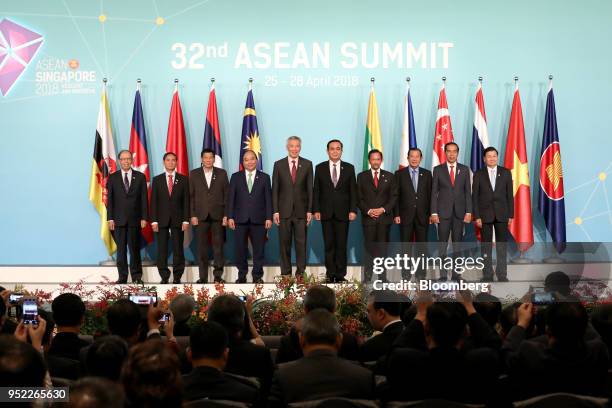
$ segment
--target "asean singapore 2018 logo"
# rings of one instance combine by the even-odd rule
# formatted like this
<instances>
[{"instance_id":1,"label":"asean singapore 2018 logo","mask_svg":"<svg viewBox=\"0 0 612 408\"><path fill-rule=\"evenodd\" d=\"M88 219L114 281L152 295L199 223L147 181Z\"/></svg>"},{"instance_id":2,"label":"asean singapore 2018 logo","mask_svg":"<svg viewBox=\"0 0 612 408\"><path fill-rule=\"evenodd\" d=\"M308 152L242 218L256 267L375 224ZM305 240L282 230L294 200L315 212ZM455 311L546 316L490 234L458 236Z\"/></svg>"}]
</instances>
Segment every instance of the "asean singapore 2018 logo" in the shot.
<instances>
[{"instance_id":1,"label":"asean singapore 2018 logo","mask_svg":"<svg viewBox=\"0 0 612 408\"><path fill-rule=\"evenodd\" d=\"M37 53L43 43L43 36L8 19L5 18L0 21L0 92L5 97L24 72Z\"/></svg>"}]
</instances>

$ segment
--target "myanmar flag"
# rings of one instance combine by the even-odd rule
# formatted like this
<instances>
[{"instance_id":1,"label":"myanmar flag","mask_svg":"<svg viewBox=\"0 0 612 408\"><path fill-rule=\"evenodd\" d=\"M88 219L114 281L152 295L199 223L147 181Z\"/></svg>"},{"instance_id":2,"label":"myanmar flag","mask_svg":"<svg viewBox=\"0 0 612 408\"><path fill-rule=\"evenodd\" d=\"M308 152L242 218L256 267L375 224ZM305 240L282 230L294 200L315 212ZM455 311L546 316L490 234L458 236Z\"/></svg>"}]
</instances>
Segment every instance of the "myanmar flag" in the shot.
<instances>
[{"instance_id":1,"label":"myanmar flag","mask_svg":"<svg viewBox=\"0 0 612 408\"><path fill-rule=\"evenodd\" d=\"M382 141L378 111L374 88L372 85L370 92L368 109L366 126L363 161L363 169L364 171L369 169L368 153L373 149L377 149L383 152Z\"/></svg>"},{"instance_id":2,"label":"myanmar flag","mask_svg":"<svg viewBox=\"0 0 612 408\"><path fill-rule=\"evenodd\" d=\"M112 237L107 220L107 183L109 175L117 170L115 150L110 122L110 113L107 100L106 86L103 87L96 129L89 190L89 199L92 203L100 216L100 237L103 241L110 257L116 250L116 245Z\"/></svg>"}]
</instances>

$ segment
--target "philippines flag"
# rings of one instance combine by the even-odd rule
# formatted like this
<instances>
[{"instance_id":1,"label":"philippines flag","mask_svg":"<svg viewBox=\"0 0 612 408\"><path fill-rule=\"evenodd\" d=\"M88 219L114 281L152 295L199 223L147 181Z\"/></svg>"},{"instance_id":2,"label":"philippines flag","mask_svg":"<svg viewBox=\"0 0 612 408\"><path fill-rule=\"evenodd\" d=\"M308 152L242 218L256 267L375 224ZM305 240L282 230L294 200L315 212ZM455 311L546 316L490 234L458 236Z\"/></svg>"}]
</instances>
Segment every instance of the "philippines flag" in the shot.
<instances>
[{"instance_id":1,"label":"philippines flag","mask_svg":"<svg viewBox=\"0 0 612 408\"><path fill-rule=\"evenodd\" d=\"M150 186L150 174L147 150L146 132L144 123L143 112L141 101L140 86L138 86L136 92L134 104L130 136L129 149L133 156L133 162L132 167L136 170L142 172L145 176L147 184L149 203L151 191ZM149 222L141 231L142 239L141 241L141 248L153 242L153 232Z\"/></svg>"},{"instance_id":2,"label":"philippines flag","mask_svg":"<svg viewBox=\"0 0 612 408\"><path fill-rule=\"evenodd\" d=\"M454 140L452 129L451 122L445 90L445 86L443 83L439 96L438 108L435 129L433 148L432 169L438 165L446 162L446 157L444 153L444 145Z\"/></svg>"},{"instance_id":3,"label":"philippines flag","mask_svg":"<svg viewBox=\"0 0 612 408\"><path fill-rule=\"evenodd\" d=\"M482 87L480 81L476 93L475 104L474 122L473 129L471 151L470 167L473 173L480 169L484 166L483 161L483 153L484 149L490 146L487 125L487 124Z\"/></svg>"},{"instance_id":4,"label":"philippines flag","mask_svg":"<svg viewBox=\"0 0 612 408\"><path fill-rule=\"evenodd\" d=\"M417 148L416 134L413 114L413 110L410 92L410 87L408 84L406 95L404 98L404 105L403 120L402 137L400 149L400 154L399 169L401 169L409 166L408 160L407 156L410 148Z\"/></svg>"},{"instance_id":5,"label":"philippines flag","mask_svg":"<svg viewBox=\"0 0 612 408\"><path fill-rule=\"evenodd\" d=\"M540 163L539 182L540 182L539 195L539 203L538 208L544 219L547 228L557 249L558 253L562 253L566 247L566 227L564 197L563 177L561 156L556 117L556 112L553 91L551 83L547 98L545 118Z\"/></svg>"},{"instance_id":6,"label":"philippines flag","mask_svg":"<svg viewBox=\"0 0 612 408\"><path fill-rule=\"evenodd\" d=\"M214 82L211 86L209 97L203 143L203 150L208 148L215 152L215 159L214 166L216 167L223 168L222 157L221 137L220 135L217 106Z\"/></svg>"},{"instance_id":7,"label":"philippines flag","mask_svg":"<svg viewBox=\"0 0 612 408\"><path fill-rule=\"evenodd\" d=\"M239 168L241 172L243 170L242 159L243 155L246 150L252 150L257 156L258 161L256 170L263 171L261 141L258 129L256 113L251 83L250 82L244 111L243 120L239 157Z\"/></svg>"}]
</instances>

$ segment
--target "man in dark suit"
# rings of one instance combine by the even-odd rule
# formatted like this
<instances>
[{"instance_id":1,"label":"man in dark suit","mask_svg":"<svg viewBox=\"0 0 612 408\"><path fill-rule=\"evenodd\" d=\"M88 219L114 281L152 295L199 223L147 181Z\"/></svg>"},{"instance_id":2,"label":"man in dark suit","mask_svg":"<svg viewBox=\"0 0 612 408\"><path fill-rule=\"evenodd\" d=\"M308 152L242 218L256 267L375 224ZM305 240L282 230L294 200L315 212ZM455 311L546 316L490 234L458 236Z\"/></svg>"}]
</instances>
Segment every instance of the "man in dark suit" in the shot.
<instances>
[{"instance_id":1,"label":"man in dark suit","mask_svg":"<svg viewBox=\"0 0 612 408\"><path fill-rule=\"evenodd\" d=\"M431 206L431 212L432 222L438 226L439 257L446 257L448 240L451 236L453 244L458 244L463 240L464 224L471 222L472 204L472 198L470 178L470 171L468 167L457 162L459 147L455 142L449 142L444 147L446 162L435 167L433 171ZM441 272L440 281L446 281L448 272L442 268ZM455 280L459 279L459 275L453 270L451 279Z\"/></svg>"},{"instance_id":2,"label":"man in dark suit","mask_svg":"<svg viewBox=\"0 0 612 408\"><path fill-rule=\"evenodd\" d=\"M79 360L79 354L81 349L89 345L88 342L79 338L80 329L84 321L85 311L85 305L81 298L75 294L71 293L63 293L55 298L52 303L53 318L57 327L57 332L52 341L47 355L65 358L73 360Z\"/></svg>"},{"instance_id":3,"label":"man in dark suit","mask_svg":"<svg viewBox=\"0 0 612 408\"><path fill-rule=\"evenodd\" d=\"M224 327L212 320L195 325L190 332L190 341L187 355L192 364L193 368L191 372L183 376L184 400L189 401L203 399L236 401L251 404L258 403L259 393L254 383L250 383L246 380L240 380L236 377L223 372L229 355L229 348L228 335Z\"/></svg>"},{"instance_id":4,"label":"man in dark suit","mask_svg":"<svg viewBox=\"0 0 612 408\"><path fill-rule=\"evenodd\" d=\"M380 333L373 336L361 345L360 350L360 360L364 362L376 361L380 358L387 355L396 339L401 333L404 328L404 325L400 318L404 300L397 292L389 290L374 290L370 294L367 300L367 315L372 328Z\"/></svg>"},{"instance_id":5,"label":"man in dark suit","mask_svg":"<svg viewBox=\"0 0 612 408\"><path fill-rule=\"evenodd\" d=\"M506 259L508 226L514 215L513 181L511 172L507 169L498 165L498 151L493 147L487 147L483 153L483 160L487 166L475 172L473 176L472 198L474 218L477 226L481 229L481 250L484 261L483 277L482 281L493 281L492 253L493 230L495 230L495 237L497 257L496 273L498 281L507 282L507 263Z\"/></svg>"},{"instance_id":6,"label":"man in dark suit","mask_svg":"<svg viewBox=\"0 0 612 408\"><path fill-rule=\"evenodd\" d=\"M300 334L300 342L304 351L304 357L299 360L280 365L274 377L270 397L270 406L285 406L290 403L336 397L359 399L370 399L374 397L374 378L372 372L352 362L337 357L337 352L342 338L338 321L334 315L325 309L317 309L304 316L302 330Z\"/></svg>"},{"instance_id":7,"label":"man in dark suit","mask_svg":"<svg viewBox=\"0 0 612 408\"><path fill-rule=\"evenodd\" d=\"M327 143L328 160L317 165L315 171L313 195L313 209L316 220L321 221L325 248L325 264L328 283L345 282L347 267L347 245L349 222L356 218L357 196L354 165L341 161L343 145L340 140L334 139Z\"/></svg>"},{"instance_id":8,"label":"man in dark suit","mask_svg":"<svg viewBox=\"0 0 612 408\"><path fill-rule=\"evenodd\" d=\"M272 197L270 179L268 174L256 170L258 158L255 152L248 150L243 153L243 163L244 171L235 172L231 177L229 189L227 218L230 229L235 230L235 260L238 270L238 278L235 283L246 283L246 276L248 271L247 256L247 240L250 236L253 252L253 262L252 277L254 283L263 283L264 248L266 237L266 231L272 227Z\"/></svg>"},{"instance_id":9,"label":"man in dark suit","mask_svg":"<svg viewBox=\"0 0 612 408\"><path fill-rule=\"evenodd\" d=\"M291 246L292 238L295 243L296 263L296 276L302 275L305 270L307 246L307 226L311 223L312 211L312 195L313 173L311 161L299 156L301 148L301 139L297 136L292 136L287 139L288 157L275 162L273 171L272 184L273 220L279 229L281 275L291 275Z\"/></svg>"},{"instance_id":10,"label":"man in dark suit","mask_svg":"<svg viewBox=\"0 0 612 408\"><path fill-rule=\"evenodd\" d=\"M163 157L165 172L155 177L152 182L150 211L151 209L151 226L157 237L157 266L161 279L160 284L167 284L170 276L170 271L168 267L168 240L171 235L173 246L173 283L179 284L185 268L185 261L183 245L184 233L189 227L189 179L184 175L180 174L176 171L177 157L174 152L166 152Z\"/></svg>"},{"instance_id":11,"label":"man in dark suit","mask_svg":"<svg viewBox=\"0 0 612 408\"><path fill-rule=\"evenodd\" d=\"M385 256L386 252L383 247L389 240L390 227L393 221L393 213L397 199L397 187L392 173L381 169L384 154L375 148L368 153L369 170L361 172L357 177L358 206L362 214L362 221L365 250L366 254L364 264L365 280L370 281L372 277L372 261L373 257Z\"/></svg>"},{"instance_id":12,"label":"man in dark suit","mask_svg":"<svg viewBox=\"0 0 612 408\"><path fill-rule=\"evenodd\" d=\"M214 260L214 282L224 283L222 276L225 263L223 248L225 237L223 228L227 223L226 211L229 185L227 174L225 170L214 166L215 152L211 149L203 149L201 156L202 166L191 171L190 178L191 224L197 227L198 243L198 255L199 277L196 283L207 283L209 262L208 254L209 250L209 231L212 241Z\"/></svg>"},{"instance_id":13,"label":"man in dark suit","mask_svg":"<svg viewBox=\"0 0 612 408\"><path fill-rule=\"evenodd\" d=\"M430 221L430 210L432 183L432 175L430 171L419 166L422 159L422 151L417 148L411 148L408 153L409 166L395 172L396 183L398 190L398 197L394 213L394 222L400 226L400 238L409 254L416 252L416 257L426 253L427 232ZM419 279L425 277L425 270L421 268L415 271L409 271ZM412 244L413 236L415 244Z\"/></svg>"},{"instance_id":14,"label":"man in dark suit","mask_svg":"<svg viewBox=\"0 0 612 408\"><path fill-rule=\"evenodd\" d=\"M120 170L110 175L107 184L107 220L117 246L117 266L119 277L117 284L127 284L128 273L127 258L127 247L130 252L130 263L129 270L133 283L142 283L142 267L140 253L140 230L146 226L148 210L147 183L144 174L131 168L132 162L132 153L128 150L122 150L119 154Z\"/></svg>"}]
</instances>

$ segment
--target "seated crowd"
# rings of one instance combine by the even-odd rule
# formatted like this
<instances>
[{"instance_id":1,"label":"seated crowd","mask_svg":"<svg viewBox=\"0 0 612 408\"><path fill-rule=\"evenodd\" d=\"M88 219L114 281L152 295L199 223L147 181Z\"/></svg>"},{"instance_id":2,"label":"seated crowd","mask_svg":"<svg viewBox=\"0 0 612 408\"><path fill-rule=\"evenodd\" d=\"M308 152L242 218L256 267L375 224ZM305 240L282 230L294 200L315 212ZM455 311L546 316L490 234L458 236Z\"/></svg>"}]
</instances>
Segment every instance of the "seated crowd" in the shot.
<instances>
[{"instance_id":1,"label":"seated crowd","mask_svg":"<svg viewBox=\"0 0 612 408\"><path fill-rule=\"evenodd\" d=\"M609 345L612 338L612 306L605 304L598 306L589 315L583 304L572 296L566 274L549 274L546 290L556 292L556 301L546 305L534 305L529 299L503 307L498 298L488 294L457 293L454 299L436 299L422 292L412 301L393 291L374 291L367 298L367 316L376 335L364 340L342 331L335 315L336 302L334 290L324 285L310 287L303 299L304 315L280 341L275 354L267 347L251 321L251 305L230 294L219 295L209 305L207 322L188 324L195 303L188 296L179 295L170 303L170 320L160 324L160 318L165 311L154 305L143 307L124 299L111 304L106 315L109 333L92 340L78 335L84 322L85 305L79 297L68 292L53 299L51 313L40 308L37 325L19 324L6 316L8 292L3 290L0 305L0 387L37 387L70 386L70 402L64 406L83 407L182 407L210 400L232 401L249 406L282 407L292 403L339 397L361 400L402 401L437 399L504 407L514 401L554 392L564 392L608 398Z\"/></svg>"}]
</instances>

